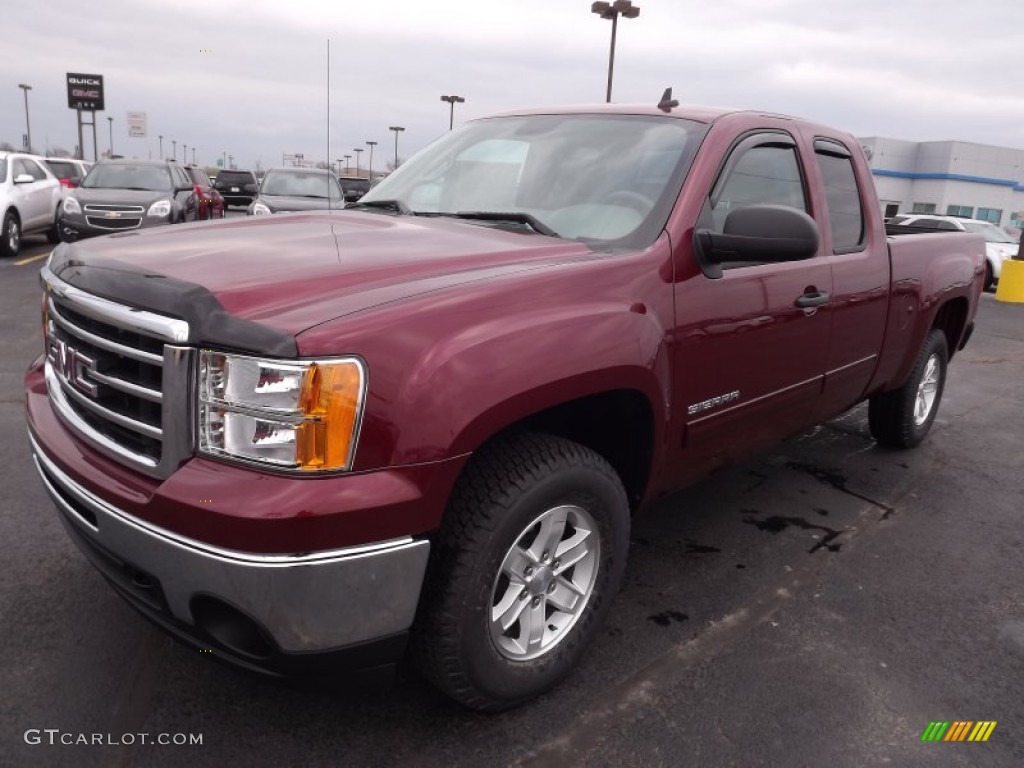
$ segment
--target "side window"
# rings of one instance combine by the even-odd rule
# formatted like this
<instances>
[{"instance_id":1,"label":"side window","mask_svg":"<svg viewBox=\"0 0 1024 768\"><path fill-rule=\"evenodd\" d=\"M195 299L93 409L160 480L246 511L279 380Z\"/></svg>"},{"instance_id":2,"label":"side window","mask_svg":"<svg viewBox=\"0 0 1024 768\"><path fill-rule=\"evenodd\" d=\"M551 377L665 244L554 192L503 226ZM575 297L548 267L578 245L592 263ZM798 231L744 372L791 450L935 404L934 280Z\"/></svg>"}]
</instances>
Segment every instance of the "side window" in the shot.
<instances>
[{"instance_id":1,"label":"side window","mask_svg":"<svg viewBox=\"0 0 1024 768\"><path fill-rule=\"evenodd\" d=\"M741 148L735 150L743 153L727 172L727 176L718 183L710 201L711 227L714 231L722 232L728 213L735 209L757 204L771 204L787 206L807 212L807 206L799 164L794 147L765 144L745 150Z\"/></svg>"},{"instance_id":2,"label":"side window","mask_svg":"<svg viewBox=\"0 0 1024 768\"><path fill-rule=\"evenodd\" d=\"M48 179L46 173L35 161L28 159L23 160L26 170L26 172L33 176L36 181Z\"/></svg>"},{"instance_id":3,"label":"side window","mask_svg":"<svg viewBox=\"0 0 1024 768\"><path fill-rule=\"evenodd\" d=\"M863 249L865 240L864 215L852 160L847 151L836 144L835 154L827 148L833 146L831 142L818 141L816 156L824 182L834 253L848 253Z\"/></svg>"},{"instance_id":4,"label":"side window","mask_svg":"<svg viewBox=\"0 0 1024 768\"><path fill-rule=\"evenodd\" d=\"M19 175L27 174L31 175L25 160L20 158L15 158L12 163L12 178L17 179Z\"/></svg>"}]
</instances>

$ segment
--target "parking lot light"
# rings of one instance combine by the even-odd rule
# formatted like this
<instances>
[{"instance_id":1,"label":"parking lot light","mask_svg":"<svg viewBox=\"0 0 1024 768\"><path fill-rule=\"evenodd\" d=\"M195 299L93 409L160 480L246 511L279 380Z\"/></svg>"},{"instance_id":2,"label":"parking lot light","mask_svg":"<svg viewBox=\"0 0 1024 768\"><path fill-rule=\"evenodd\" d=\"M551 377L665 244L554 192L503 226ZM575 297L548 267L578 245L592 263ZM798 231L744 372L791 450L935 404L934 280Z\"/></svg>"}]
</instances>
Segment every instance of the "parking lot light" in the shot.
<instances>
[{"instance_id":1,"label":"parking lot light","mask_svg":"<svg viewBox=\"0 0 1024 768\"><path fill-rule=\"evenodd\" d=\"M109 140L109 153L111 158L113 158L112 131L112 124L114 119L112 116L108 116Z\"/></svg>"},{"instance_id":2,"label":"parking lot light","mask_svg":"<svg viewBox=\"0 0 1024 768\"><path fill-rule=\"evenodd\" d=\"M372 171L374 147L378 144L378 142L369 140L365 142L370 148L369 160L368 167L368 173L370 178L373 179L373 171Z\"/></svg>"},{"instance_id":3,"label":"parking lot light","mask_svg":"<svg viewBox=\"0 0 1024 768\"><path fill-rule=\"evenodd\" d=\"M361 175L360 170L360 156L362 151L365 151L361 148L354 148L353 150L356 154L356 175L359 176Z\"/></svg>"},{"instance_id":4,"label":"parking lot light","mask_svg":"<svg viewBox=\"0 0 1024 768\"><path fill-rule=\"evenodd\" d=\"M397 169L399 161L398 150L398 141L399 133L404 131L406 129L401 126L390 126L389 129L395 133L395 141L394 164L393 170Z\"/></svg>"},{"instance_id":5,"label":"parking lot light","mask_svg":"<svg viewBox=\"0 0 1024 768\"><path fill-rule=\"evenodd\" d=\"M350 166L349 161L352 155L345 154L343 157L345 161L345 172L347 176L349 174Z\"/></svg>"},{"instance_id":6,"label":"parking lot light","mask_svg":"<svg viewBox=\"0 0 1024 768\"><path fill-rule=\"evenodd\" d=\"M466 98L456 95L441 95L441 101L450 103L450 123L449 130L453 129L454 109L454 105L457 103L464 103Z\"/></svg>"},{"instance_id":7,"label":"parking lot light","mask_svg":"<svg viewBox=\"0 0 1024 768\"><path fill-rule=\"evenodd\" d=\"M610 103L611 99L617 24L617 20L620 15L626 18L636 18L641 10L629 0L615 0L615 2L593 2L591 9L592 13L599 15L602 19L610 19L612 23L611 39L608 70L606 98L606 102Z\"/></svg>"},{"instance_id":8,"label":"parking lot light","mask_svg":"<svg viewBox=\"0 0 1024 768\"><path fill-rule=\"evenodd\" d=\"M18 87L23 90L24 96L26 127L25 143L26 141L26 149L31 151L31 140L28 101L28 91L32 89L32 86L25 84L19 84Z\"/></svg>"}]
</instances>

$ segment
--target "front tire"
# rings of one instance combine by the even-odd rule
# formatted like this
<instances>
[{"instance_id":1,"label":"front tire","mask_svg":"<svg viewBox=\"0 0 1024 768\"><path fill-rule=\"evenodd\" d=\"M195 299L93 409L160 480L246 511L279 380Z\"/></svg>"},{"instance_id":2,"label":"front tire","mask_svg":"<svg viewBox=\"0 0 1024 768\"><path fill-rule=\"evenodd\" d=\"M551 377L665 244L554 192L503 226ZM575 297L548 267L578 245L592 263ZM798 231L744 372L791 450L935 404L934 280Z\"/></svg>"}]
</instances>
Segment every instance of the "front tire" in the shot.
<instances>
[{"instance_id":1,"label":"front tire","mask_svg":"<svg viewBox=\"0 0 1024 768\"><path fill-rule=\"evenodd\" d=\"M913 447L920 443L928 433L935 419L944 389L948 362L948 349L945 333L934 328L926 338L908 380L900 389L873 397L869 403L869 430L879 444L889 447L906 449Z\"/></svg>"},{"instance_id":2,"label":"front tire","mask_svg":"<svg viewBox=\"0 0 1024 768\"><path fill-rule=\"evenodd\" d=\"M622 581L629 538L629 506L621 481L606 460L582 445L550 435L522 434L487 445L476 454L456 485L435 547L414 635L414 650L419 669L440 689L464 705L483 711L499 711L520 703L554 686L571 671L597 632Z\"/></svg>"},{"instance_id":3,"label":"front tire","mask_svg":"<svg viewBox=\"0 0 1024 768\"><path fill-rule=\"evenodd\" d=\"M983 287L983 291L988 292L992 291L995 285L995 281L992 264L986 258Z\"/></svg>"}]
</instances>

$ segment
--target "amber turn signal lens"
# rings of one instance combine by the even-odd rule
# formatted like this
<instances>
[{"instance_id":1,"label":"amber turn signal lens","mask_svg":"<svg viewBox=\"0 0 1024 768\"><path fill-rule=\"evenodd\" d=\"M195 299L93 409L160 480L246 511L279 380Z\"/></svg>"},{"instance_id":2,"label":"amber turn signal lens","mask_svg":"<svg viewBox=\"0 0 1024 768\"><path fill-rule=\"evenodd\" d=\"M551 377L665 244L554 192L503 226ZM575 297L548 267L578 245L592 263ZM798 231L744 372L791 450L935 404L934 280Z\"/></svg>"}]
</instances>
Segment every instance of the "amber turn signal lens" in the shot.
<instances>
[{"instance_id":1,"label":"amber turn signal lens","mask_svg":"<svg viewBox=\"0 0 1024 768\"><path fill-rule=\"evenodd\" d=\"M303 421L297 426L296 445L296 458L301 470L344 469L350 464L363 386L361 368L354 362L335 363L313 363L306 372L299 401Z\"/></svg>"}]
</instances>

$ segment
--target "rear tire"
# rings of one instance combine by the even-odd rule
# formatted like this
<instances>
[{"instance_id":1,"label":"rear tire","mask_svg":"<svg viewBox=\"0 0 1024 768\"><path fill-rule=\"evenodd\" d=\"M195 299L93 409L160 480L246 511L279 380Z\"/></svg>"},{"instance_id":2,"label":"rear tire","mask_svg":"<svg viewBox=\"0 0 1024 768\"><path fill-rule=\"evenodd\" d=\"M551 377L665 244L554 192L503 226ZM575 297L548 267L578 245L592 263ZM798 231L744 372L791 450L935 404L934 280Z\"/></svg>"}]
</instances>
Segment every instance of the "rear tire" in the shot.
<instances>
[{"instance_id":1,"label":"rear tire","mask_svg":"<svg viewBox=\"0 0 1024 768\"><path fill-rule=\"evenodd\" d=\"M869 401L869 428L872 435L879 444L889 447L904 449L914 447L922 441L929 431L935 419L943 393L948 363L948 351L946 337L941 330L933 329L926 338L906 383L899 389L876 396Z\"/></svg>"},{"instance_id":2,"label":"rear tire","mask_svg":"<svg viewBox=\"0 0 1024 768\"><path fill-rule=\"evenodd\" d=\"M46 231L46 235L47 239L50 244L56 244L61 241L60 232L60 208L58 207L55 212L54 217L54 223L53 227Z\"/></svg>"},{"instance_id":3,"label":"rear tire","mask_svg":"<svg viewBox=\"0 0 1024 768\"><path fill-rule=\"evenodd\" d=\"M21 237L20 221L17 215L14 211L9 211L5 214L0 232L0 256L9 258L17 255L20 249Z\"/></svg>"},{"instance_id":4,"label":"rear tire","mask_svg":"<svg viewBox=\"0 0 1024 768\"><path fill-rule=\"evenodd\" d=\"M621 481L606 460L582 445L550 435L524 434L487 444L474 456L456 485L434 548L413 639L414 658L423 674L448 695L470 708L496 712L526 701L557 684L571 671L597 632L622 581L629 538L629 505Z\"/></svg>"}]
</instances>

